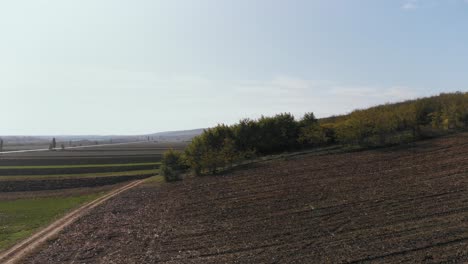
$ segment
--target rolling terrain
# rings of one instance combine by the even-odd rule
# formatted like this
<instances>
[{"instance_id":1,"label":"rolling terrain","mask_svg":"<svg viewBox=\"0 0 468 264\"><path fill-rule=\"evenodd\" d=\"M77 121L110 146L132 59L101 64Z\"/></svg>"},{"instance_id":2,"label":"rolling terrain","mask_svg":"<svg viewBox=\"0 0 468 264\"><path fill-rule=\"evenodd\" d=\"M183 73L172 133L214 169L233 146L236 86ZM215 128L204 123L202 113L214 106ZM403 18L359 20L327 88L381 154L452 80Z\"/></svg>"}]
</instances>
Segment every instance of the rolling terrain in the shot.
<instances>
[{"instance_id":1,"label":"rolling terrain","mask_svg":"<svg viewBox=\"0 0 468 264\"><path fill-rule=\"evenodd\" d=\"M253 164L222 175L197 178L187 178L181 182L158 185L147 183L111 199L71 225L36 252L25 259L25 263L283 263L364 263L368 262L389 263L456 263L468 261L468 133L463 133L404 146L337 154L310 154Z\"/></svg>"},{"instance_id":2,"label":"rolling terrain","mask_svg":"<svg viewBox=\"0 0 468 264\"><path fill-rule=\"evenodd\" d=\"M161 156L163 152L171 148L180 149L184 147L184 143L173 143L139 142L139 143L91 146L83 148L67 148L63 150L5 153L0 153L0 253L73 209L85 203L92 201L108 194L117 188L125 185L129 182L144 179L158 174Z\"/></svg>"}]
</instances>

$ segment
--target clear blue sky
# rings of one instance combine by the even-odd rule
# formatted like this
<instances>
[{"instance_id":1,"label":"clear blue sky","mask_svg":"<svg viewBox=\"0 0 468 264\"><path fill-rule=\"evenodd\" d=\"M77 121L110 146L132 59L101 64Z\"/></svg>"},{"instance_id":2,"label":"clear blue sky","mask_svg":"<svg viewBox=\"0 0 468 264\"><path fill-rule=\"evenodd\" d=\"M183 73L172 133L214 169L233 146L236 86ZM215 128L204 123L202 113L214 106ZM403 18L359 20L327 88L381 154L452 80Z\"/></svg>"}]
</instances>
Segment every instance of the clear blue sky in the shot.
<instances>
[{"instance_id":1,"label":"clear blue sky","mask_svg":"<svg viewBox=\"0 0 468 264\"><path fill-rule=\"evenodd\" d=\"M17 0L0 2L0 135L75 134L136 134L213 126L218 123L232 123L244 117L254 118L281 112L290 112L298 116L310 110L320 117L348 112L357 108L451 91L468 91L468 1L462 0L340 0L307 1L291 0L169 0L165 1L147 0Z\"/></svg>"}]
</instances>

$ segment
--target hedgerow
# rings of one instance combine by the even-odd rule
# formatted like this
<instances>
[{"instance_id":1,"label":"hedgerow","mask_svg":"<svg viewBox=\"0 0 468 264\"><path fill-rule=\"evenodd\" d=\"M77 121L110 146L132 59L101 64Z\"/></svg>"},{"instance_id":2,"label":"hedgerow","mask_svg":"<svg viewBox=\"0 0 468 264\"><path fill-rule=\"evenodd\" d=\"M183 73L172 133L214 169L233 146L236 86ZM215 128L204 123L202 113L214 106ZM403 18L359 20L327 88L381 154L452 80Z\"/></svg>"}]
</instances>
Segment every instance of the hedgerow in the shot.
<instances>
[{"instance_id":1,"label":"hedgerow","mask_svg":"<svg viewBox=\"0 0 468 264\"><path fill-rule=\"evenodd\" d=\"M216 173L219 169L231 166L237 162L259 155L266 155L307 148L326 146L337 144L346 145L357 145L365 147L392 145L415 141L422 138L440 135L450 132L463 130L468 127L468 93L457 92L391 104L382 105L363 110L356 110L347 115L331 117L319 120L315 118L314 113L307 113L299 120L295 120L294 116L288 113L284 113L271 117L262 117L256 120L245 119L236 124L229 126L223 124L207 129L199 136L194 138L185 151L185 160L196 175L202 175L208 173Z\"/></svg>"}]
</instances>

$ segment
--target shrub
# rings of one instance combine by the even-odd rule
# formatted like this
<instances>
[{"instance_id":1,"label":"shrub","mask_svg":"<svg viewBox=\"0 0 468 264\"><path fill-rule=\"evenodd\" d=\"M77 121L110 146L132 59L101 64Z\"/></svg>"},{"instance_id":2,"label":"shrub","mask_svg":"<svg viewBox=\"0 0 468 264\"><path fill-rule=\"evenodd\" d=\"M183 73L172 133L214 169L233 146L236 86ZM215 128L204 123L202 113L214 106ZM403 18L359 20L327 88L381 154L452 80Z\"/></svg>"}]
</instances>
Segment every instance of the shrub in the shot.
<instances>
[{"instance_id":1,"label":"shrub","mask_svg":"<svg viewBox=\"0 0 468 264\"><path fill-rule=\"evenodd\" d=\"M171 182L181 180L181 174L188 169L183 153L178 151L170 150L165 152L163 156L162 163L160 169L161 174L164 176L167 182Z\"/></svg>"},{"instance_id":2,"label":"shrub","mask_svg":"<svg viewBox=\"0 0 468 264\"><path fill-rule=\"evenodd\" d=\"M185 151L188 163L196 176L206 172L213 174L215 174L219 168L223 168L227 166L232 166L239 158L239 152L236 148L235 142L232 138L234 133L230 127L223 125L219 125L216 127L205 130L203 134L193 139L191 143Z\"/></svg>"}]
</instances>

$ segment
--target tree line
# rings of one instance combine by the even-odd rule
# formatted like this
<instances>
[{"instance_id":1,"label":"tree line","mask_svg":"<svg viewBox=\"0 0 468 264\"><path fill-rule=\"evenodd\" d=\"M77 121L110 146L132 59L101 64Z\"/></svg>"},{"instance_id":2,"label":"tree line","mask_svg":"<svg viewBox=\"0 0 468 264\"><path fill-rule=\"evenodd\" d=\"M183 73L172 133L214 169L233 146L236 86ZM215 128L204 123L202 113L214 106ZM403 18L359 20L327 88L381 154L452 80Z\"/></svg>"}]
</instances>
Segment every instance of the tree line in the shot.
<instances>
[{"instance_id":1,"label":"tree line","mask_svg":"<svg viewBox=\"0 0 468 264\"><path fill-rule=\"evenodd\" d=\"M364 147L371 147L391 145L411 142L424 138L437 136L455 131L468 129L468 93L457 92L391 104L387 104L360 110L356 110L346 115L317 119L313 113L307 113L297 121L294 116L288 113L279 114L272 117L262 117L256 120L244 119L233 125L220 124L215 127L207 129L200 135L194 138L183 153L172 151L166 154L163 159L164 169L173 173L169 180L177 180L180 172L190 168L196 175L211 174L215 173L221 168L229 167L240 161L260 156L290 151L336 145L356 145Z\"/></svg>"}]
</instances>

